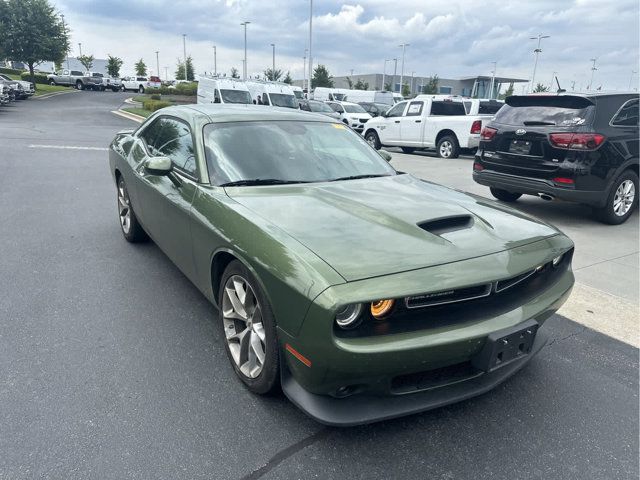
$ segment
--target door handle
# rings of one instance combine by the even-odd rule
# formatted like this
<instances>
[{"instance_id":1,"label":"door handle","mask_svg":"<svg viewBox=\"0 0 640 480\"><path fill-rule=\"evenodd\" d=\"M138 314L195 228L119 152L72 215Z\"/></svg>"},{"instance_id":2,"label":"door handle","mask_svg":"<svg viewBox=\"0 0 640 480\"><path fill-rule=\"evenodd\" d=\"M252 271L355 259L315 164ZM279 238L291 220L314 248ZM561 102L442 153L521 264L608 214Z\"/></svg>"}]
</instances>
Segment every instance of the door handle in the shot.
<instances>
[{"instance_id":1,"label":"door handle","mask_svg":"<svg viewBox=\"0 0 640 480\"><path fill-rule=\"evenodd\" d=\"M401 121L397 120L393 123L401 123L399 122Z\"/></svg>"},{"instance_id":2,"label":"door handle","mask_svg":"<svg viewBox=\"0 0 640 480\"><path fill-rule=\"evenodd\" d=\"M415 120L415 123L421 123L421 120Z\"/></svg>"}]
</instances>

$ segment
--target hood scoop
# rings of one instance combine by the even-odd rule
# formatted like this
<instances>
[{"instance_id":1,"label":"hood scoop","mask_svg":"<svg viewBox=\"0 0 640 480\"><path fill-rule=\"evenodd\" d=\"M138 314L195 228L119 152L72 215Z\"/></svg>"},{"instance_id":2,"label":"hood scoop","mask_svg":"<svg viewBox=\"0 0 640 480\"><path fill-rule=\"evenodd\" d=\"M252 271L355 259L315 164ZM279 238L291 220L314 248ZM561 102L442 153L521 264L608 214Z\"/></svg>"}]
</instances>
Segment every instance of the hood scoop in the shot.
<instances>
[{"instance_id":1,"label":"hood scoop","mask_svg":"<svg viewBox=\"0 0 640 480\"><path fill-rule=\"evenodd\" d=\"M453 232L455 231L467 229L472 227L474 223L474 218L470 215L455 215L453 216L446 216L423 222L417 224L418 227L434 235L440 236L444 234Z\"/></svg>"}]
</instances>

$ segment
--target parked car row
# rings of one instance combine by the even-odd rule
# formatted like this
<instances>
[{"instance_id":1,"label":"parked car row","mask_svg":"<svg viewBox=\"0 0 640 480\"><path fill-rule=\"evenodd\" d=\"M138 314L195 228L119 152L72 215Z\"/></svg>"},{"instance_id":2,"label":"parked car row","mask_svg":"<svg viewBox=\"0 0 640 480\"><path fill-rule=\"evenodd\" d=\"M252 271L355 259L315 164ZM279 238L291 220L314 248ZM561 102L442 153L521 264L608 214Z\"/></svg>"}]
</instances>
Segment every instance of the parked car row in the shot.
<instances>
[{"instance_id":1,"label":"parked car row","mask_svg":"<svg viewBox=\"0 0 640 480\"><path fill-rule=\"evenodd\" d=\"M83 72L76 70L69 70L65 69L60 73L55 73L47 75L47 80L50 85L70 86L80 90L90 90L101 91L110 90L114 92L130 90L142 93L149 88L156 88L162 86L159 77L133 76L128 76L120 78L107 76L98 72Z\"/></svg>"},{"instance_id":2,"label":"parked car row","mask_svg":"<svg viewBox=\"0 0 640 480\"><path fill-rule=\"evenodd\" d=\"M11 79L11 78L4 74L0 74L0 105L6 105L13 101L27 99L35 94L35 85L31 82Z\"/></svg>"}]
</instances>

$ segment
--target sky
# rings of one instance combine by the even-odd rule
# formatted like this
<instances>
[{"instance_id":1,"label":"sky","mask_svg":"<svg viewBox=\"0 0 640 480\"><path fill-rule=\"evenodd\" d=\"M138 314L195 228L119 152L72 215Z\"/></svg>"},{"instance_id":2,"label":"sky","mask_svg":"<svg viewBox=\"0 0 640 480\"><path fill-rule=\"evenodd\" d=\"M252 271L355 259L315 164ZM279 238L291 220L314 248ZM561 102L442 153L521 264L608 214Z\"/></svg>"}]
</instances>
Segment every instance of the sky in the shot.
<instances>
[{"instance_id":1,"label":"sky","mask_svg":"<svg viewBox=\"0 0 640 480\"><path fill-rule=\"evenodd\" d=\"M333 76L374 73L382 73L385 59L398 58L398 76L401 70L402 44L406 42L404 75L429 76L435 74L444 79L491 74L496 61L496 75L531 79L537 41L529 39L540 34L551 36L543 41L534 83L550 84L555 71L563 88L586 88L591 78L592 57L597 59L592 88L627 90L630 84L638 86L640 6L638 0L396 0L364 0L349 2L329 0L314 0L313 5L313 64L325 64ZM78 55L78 43L82 42L82 52L103 59L109 54L123 58L122 76L133 72L135 61L142 57L152 72L156 72L156 50L160 53L160 75L164 79L167 66L170 79L183 52L183 34L187 34L186 50L193 58L197 73L213 72L214 48L216 44L218 72L229 72L233 66L241 72L244 55L244 30L240 23L247 20L247 62L249 75L262 74L272 63L272 42L276 45L276 68L291 72L293 79L302 79L304 58L309 39L309 0L52 0L71 29L73 56ZM387 63L387 74L393 70L392 61Z\"/></svg>"}]
</instances>

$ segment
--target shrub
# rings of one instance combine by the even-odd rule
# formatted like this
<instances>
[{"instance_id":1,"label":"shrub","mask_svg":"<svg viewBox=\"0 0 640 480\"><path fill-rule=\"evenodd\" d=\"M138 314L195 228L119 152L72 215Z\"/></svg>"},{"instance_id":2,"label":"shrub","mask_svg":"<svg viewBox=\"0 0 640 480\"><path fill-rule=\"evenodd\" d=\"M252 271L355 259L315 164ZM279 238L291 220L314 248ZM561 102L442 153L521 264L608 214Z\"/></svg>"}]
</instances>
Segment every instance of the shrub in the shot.
<instances>
[{"instance_id":1,"label":"shrub","mask_svg":"<svg viewBox=\"0 0 640 480\"><path fill-rule=\"evenodd\" d=\"M158 88L151 88L147 89L147 93L165 95L177 95L192 96L196 96L197 92L197 82L193 82L191 83L183 83L177 84L175 88L170 88L166 86L162 86Z\"/></svg>"},{"instance_id":2,"label":"shrub","mask_svg":"<svg viewBox=\"0 0 640 480\"><path fill-rule=\"evenodd\" d=\"M144 109L149 111L154 112L162 108L164 108L172 105L172 103L168 101L157 100L151 99L147 99L143 101L143 107Z\"/></svg>"},{"instance_id":3,"label":"shrub","mask_svg":"<svg viewBox=\"0 0 640 480\"><path fill-rule=\"evenodd\" d=\"M149 97L153 100L160 100L162 99L161 94L153 94Z\"/></svg>"},{"instance_id":4,"label":"shrub","mask_svg":"<svg viewBox=\"0 0 640 480\"><path fill-rule=\"evenodd\" d=\"M47 76L46 74L38 73L34 73L34 79L32 80L30 75L29 72L23 72L19 75L21 76L21 80L26 81L33 81L37 84L48 84Z\"/></svg>"},{"instance_id":5,"label":"shrub","mask_svg":"<svg viewBox=\"0 0 640 480\"><path fill-rule=\"evenodd\" d=\"M20 74L24 71L22 70L13 69L7 68L0 68L0 73L6 74L9 75L22 75Z\"/></svg>"}]
</instances>

